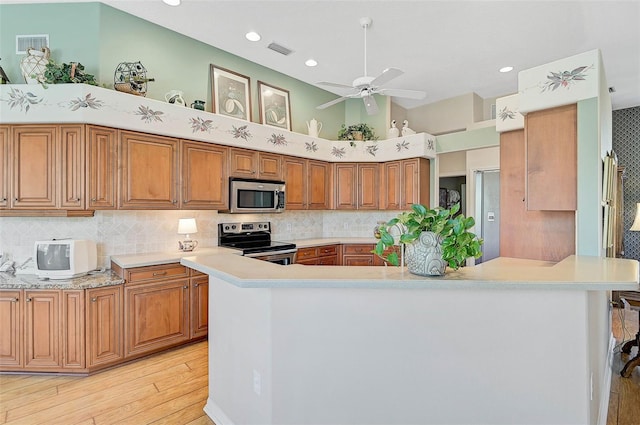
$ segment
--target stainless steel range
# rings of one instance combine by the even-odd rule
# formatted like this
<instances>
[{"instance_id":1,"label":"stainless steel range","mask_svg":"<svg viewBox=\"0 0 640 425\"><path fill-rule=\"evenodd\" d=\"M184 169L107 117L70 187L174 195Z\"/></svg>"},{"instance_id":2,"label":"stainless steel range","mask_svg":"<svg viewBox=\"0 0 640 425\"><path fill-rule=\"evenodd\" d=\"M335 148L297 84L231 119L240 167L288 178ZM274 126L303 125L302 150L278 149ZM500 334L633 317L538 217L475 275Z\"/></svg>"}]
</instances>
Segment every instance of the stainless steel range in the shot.
<instances>
[{"instance_id":1,"label":"stainless steel range","mask_svg":"<svg viewBox=\"0 0 640 425\"><path fill-rule=\"evenodd\" d=\"M270 222L263 222L237 223L218 223L218 240L219 246L241 250L243 255L245 256L280 264L287 265L294 263L297 251L296 245L292 243L279 242L271 240L271 226Z\"/></svg>"}]
</instances>

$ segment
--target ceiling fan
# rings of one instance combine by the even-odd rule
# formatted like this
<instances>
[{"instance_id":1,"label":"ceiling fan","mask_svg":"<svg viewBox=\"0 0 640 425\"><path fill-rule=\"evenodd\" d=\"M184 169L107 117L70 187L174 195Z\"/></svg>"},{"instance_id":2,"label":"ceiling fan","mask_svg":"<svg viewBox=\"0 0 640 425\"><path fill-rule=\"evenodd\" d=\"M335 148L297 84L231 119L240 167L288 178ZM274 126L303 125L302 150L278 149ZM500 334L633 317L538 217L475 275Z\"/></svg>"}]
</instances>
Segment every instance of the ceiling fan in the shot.
<instances>
[{"instance_id":1,"label":"ceiling fan","mask_svg":"<svg viewBox=\"0 0 640 425\"><path fill-rule=\"evenodd\" d=\"M364 17L360 19L360 24L364 31L364 76L355 79L351 86L342 84L327 82L318 82L317 84L331 87L352 89L352 92L336 99L318 106L317 109L323 109L336 104L349 98L362 98L368 115L375 115L378 111L378 107L375 99L372 95L376 94L415 99L422 99L426 96L425 92L421 91L397 89L386 89L381 86L404 73L402 70L395 68L387 68L381 74L376 77L371 77L367 75L367 29L372 25L372 19L368 17Z\"/></svg>"}]
</instances>

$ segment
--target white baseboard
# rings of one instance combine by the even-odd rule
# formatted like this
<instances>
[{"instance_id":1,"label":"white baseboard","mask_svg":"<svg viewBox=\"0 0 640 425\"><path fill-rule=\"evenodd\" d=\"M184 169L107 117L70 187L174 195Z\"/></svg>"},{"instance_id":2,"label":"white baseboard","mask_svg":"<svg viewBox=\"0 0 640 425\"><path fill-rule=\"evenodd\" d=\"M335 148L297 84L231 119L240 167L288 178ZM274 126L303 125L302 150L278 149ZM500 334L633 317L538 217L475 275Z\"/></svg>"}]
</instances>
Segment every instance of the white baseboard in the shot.
<instances>
[{"instance_id":1,"label":"white baseboard","mask_svg":"<svg viewBox=\"0 0 640 425\"><path fill-rule=\"evenodd\" d=\"M599 412L597 424L600 425L606 425L607 421L611 387L612 370L613 360L613 354L616 343L616 340L611 332L607 355L606 364L604 370L605 371L601 388Z\"/></svg>"},{"instance_id":2,"label":"white baseboard","mask_svg":"<svg viewBox=\"0 0 640 425\"><path fill-rule=\"evenodd\" d=\"M211 398L208 398L205 406L203 410L216 425L234 425L234 423Z\"/></svg>"}]
</instances>

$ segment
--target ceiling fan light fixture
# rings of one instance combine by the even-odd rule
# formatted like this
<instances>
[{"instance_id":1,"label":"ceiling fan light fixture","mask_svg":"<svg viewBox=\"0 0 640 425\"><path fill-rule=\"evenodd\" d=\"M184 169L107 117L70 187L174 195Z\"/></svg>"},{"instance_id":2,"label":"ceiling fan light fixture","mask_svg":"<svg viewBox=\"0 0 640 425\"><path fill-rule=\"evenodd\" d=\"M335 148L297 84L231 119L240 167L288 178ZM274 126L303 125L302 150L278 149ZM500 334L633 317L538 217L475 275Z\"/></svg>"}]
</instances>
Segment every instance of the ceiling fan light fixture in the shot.
<instances>
[{"instance_id":1,"label":"ceiling fan light fixture","mask_svg":"<svg viewBox=\"0 0 640 425\"><path fill-rule=\"evenodd\" d=\"M318 65L318 62L316 60L309 58L311 59L309 59L305 61L305 65L309 67L314 67Z\"/></svg>"},{"instance_id":2,"label":"ceiling fan light fixture","mask_svg":"<svg viewBox=\"0 0 640 425\"><path fill-rule=\"evenodd\" d=\"M513 66L506 66L499 69L500 74L501 73L507 73L513 70L514 69Z\"/></svg>"},{"instance_id":3,"label":"ceiling fan light fixture","mask_svg":"<svg viewBox=\"0 0 640 425\"><path fill-rule=\"evenodd\" d=\"M162 0L164 3L170 6L178 6L181 4L181 0Z\"/></svg>"},{"instance_id":4,"label":"ceiling fan light fixture","mask_svg":"<svg viewBox=\"0 0 640 425\"><path fill-rule=\"evenodd\" d=\"M256 33L258 32L251 31L245 34L245 38L250 41L255 42L259 41L261 38L260 34Z\"/></svg>"}]
</instances>

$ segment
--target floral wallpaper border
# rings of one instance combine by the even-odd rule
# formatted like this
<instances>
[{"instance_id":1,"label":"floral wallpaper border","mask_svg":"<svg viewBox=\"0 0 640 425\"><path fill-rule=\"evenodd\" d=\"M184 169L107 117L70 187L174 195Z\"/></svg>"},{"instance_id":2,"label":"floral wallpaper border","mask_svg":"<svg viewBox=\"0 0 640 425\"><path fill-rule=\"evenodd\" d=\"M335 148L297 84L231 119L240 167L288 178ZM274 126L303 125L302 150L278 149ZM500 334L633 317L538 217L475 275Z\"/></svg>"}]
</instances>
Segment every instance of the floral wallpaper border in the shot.
<instances>
[{"instance_id":1,"label":"floral wallpaper border","mask_svg":"<svg viewBox=\"0 0 640 425\"><path fill-rule=\"evenodd\" d=\"M335 162L348 161L376 162L415 157L436 158L435 136L423 133L386 140L361 142L352 147L347 142L326 140L265 126L199 110L89 85L79 84L49 85L46 89L40 85L0 85L0 123L60 123L69 122L101 125L168 136L228 145Z\"/></svg>"}]
</instances>

